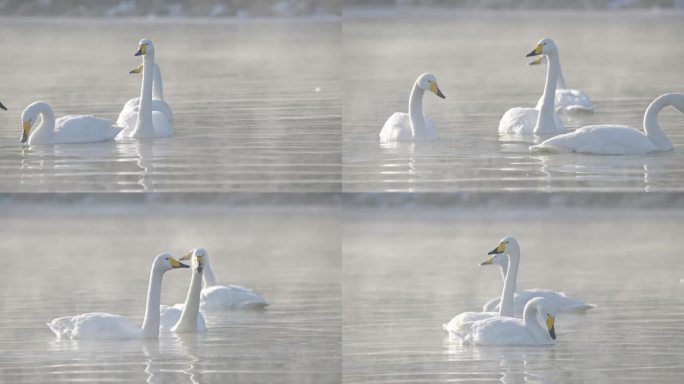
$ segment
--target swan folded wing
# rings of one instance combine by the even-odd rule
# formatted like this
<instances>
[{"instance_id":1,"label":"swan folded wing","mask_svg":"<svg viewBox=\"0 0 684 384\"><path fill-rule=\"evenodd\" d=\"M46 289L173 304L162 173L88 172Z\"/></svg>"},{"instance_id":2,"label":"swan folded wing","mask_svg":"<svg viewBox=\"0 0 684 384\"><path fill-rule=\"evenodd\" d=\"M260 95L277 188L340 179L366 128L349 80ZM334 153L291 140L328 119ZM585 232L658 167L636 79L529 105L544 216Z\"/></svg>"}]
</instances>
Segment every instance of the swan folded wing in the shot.
<instances>
[{"instance_id":1,"label":"swan folded wing","mask_svg":"<svg viewBox=\"0 0 684 384\"><path fill-rule=\"evenodd\" d=\"M539 114L538 110L534 108L515 107L510 109L504 113L499 123L498 132L504 134L532 134Z\"/></svg>"},{"instance_id":2,"label":"swan folded wing","mask_svg":"<svg viewBox=\"0 0 684 384\"><path fill-rule=\"evenodd\" d=\"M514 294L514 311L515 317L521 317L527 302L537 297L542 297L549 300L559 312L582 312L596 307L584 301L567 296L565 293L544 289L527 289L519 291ZM490 312L497 312L499 309L500 298L495 298L484 304L483 311Z\"/></svg>"},{"instance_id":3,"label":"swan folded wing","mask_svg":"<svg viewBox=\"0 0 684 384\"><path fill-rule=\"evenodd\" d=\"M494 317L498 317L498 313L494 312L465 312L458 315L451 319L448 323L443 326L444 329L450 332L459 332L466 331L474 322Z\"/></svg>"},{"instance_id":4,"label":"swan folded wing","mask_svg":"<svg viewBox=\"0 0 684 384\"><path fill-rule=\"evenodd\" d=\"M573 152L589 154L610 155L645 154L658 150L655 146L642 132L631 127L620 125L594 125L580 128L576 131L551 138L537 145L530 147L530 150L534 152Z\"/></svg>"},{"instance_id":5,"label":"swan folded wing","mask_svg":"<svg viewBox=\"0 0 684 384\"><path fill-rule=\"evenodd\" d=\"M170 332L172 328L176 325L181 316L182 308L177 308L175 305L171 307L164 305L160 305L160 331L166 332Z\"/></svg>"},{"instance_id":6,"label":"swan folded wing","mask_svg":"<svg viewBox=\"0 0 684 384\"><path fill-rule=\"evenodd\" d=\"M388 118L379 134L380 139L384 142L405 141L409 141L413 140L413 135L410 126L410 122L408 113L396 112Z\"/></svg>"},{"instance_id":7,"label":"swan folded wing","mask_svg":"<svg viewBox=\"0 0 684 384\"><path fill-rule=\"evenodd\" d=\"M122 132L127 136L134 130L137 120L139 108L139 97L129 100L124 106L117 119L116 125L123 128ZM153 115L153 123L156 127L156 124L170 124L173 120L173 113L168 103L161 99L153 99L152 103ZM167 122L159 122L155 123L154 118L154 110L163 113L166 118Z\"/></svg>"},{"instance_id":8,"label":"swan folded wing","mask_svg":"<svg viewBox=\"0 0 684 384\"><path fill-rule=\"evenodd\" d=\"M526 329L521 319L502 317L496 317L478 321L471 324L469 330L461 335L461 341L466 344L479 345L499 345L503 346L528 345L538 345L544 343L535 340L531 333Z\"/></svg>"},{"instance_id":9,"label":"swan folded wing","mask_svg":"<svg viewBox=\"0 0 684 384\"><path fill-rule=\"evenodd\" d=\"M270 304L262 296L247 288L235 285L228 286L215 286L203 289L201 293L201 304L203 309L215 310L236 309L262 309Z\"/></svg>"},{"instance_id":10,"label":"swan folded wing","mask_svg":"<svg viewBox=\"0 0 684 384\"><path fill-rule=\"evenodd\" d=\"M55 137L61 143L83 143L103 141L112 139L120 132L122 128L115 125L112 120L86 115L68 115L55 120Z\"/></svg>"},{"instance_id":11,"label":"swan folded wing","mask_svg":"<svg viewBox=\"0 0 684 384\"><path fill-rule=\"evenodd\" d=\"M591 101L586 94L579 90L573 89L560 89L556 91L555 100L556 110L562 112L569 112L578 111L593 112L594 109Z\"/></svg>"},{"instance_id":12,"label":"swan folded wing","mask_svg":"<svg viewBox=\"0 0 684 384\"><path fill-rule=\"evenodd\" d=\"M46 324L58 338L87 339L122 339L137 338L141 337L141 330L130 320L122 316L105 313L88 313L79 315L57 318Z\"/></svg>"},{"instance_id":13,"label":"swan folded wing","mask_svg":"<svg viewBox=\"0 0 684 384\"><path fill-rule=\"evenodd\" d=\"M159 111L152 111L152 120L155 133L155 137L164 137L171 136L173 132L172 127L170 122L165 114Z\"/></svg>"}]
</instances>

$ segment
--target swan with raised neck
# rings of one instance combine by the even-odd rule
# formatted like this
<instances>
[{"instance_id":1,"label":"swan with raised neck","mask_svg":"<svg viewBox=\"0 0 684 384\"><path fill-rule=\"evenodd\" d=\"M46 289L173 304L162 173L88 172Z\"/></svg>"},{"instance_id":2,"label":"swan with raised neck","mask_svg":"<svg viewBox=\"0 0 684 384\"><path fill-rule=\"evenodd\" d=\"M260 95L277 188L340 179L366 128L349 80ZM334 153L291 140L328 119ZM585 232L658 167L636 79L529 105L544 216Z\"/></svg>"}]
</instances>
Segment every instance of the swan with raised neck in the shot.
<instances>
[{"instance_id":1,"label":"swan with raised neck","mask_svg":"<svg viewBox=\"0 0 684 384\"><path fill-rule=\"evenodd\" d=\"M564 127L560 127L556 125L555 104L555 96L557 84L559 79L560 67L557 47L552 39L548 38L544 38L538 42L536 47L526 57L542 55L548 60L546 79L541 105L533 133L538 134L553 134L565 132Z\"/></svg>"},{"instance_id":2,"label":"swan with raised neck","mask_svg":"<svg viewBox=\"0 0 684 384\"><path fill-rule=\"evenodd\" d=\"M151 138L156 136L153 123L152 114L152 81L154 77L155 67L154 56L155 52L153 43L148 39L141 39L139 43L139 48L134 56L143 56L142 82L138 114L135 127L131 135L132 138Z\"/></svg>"},{"instance_id":3,"label":"swan with raised neck","mask_svg":"<svg viewBox=\"0 0 684 384\"><path fill-rule=\"evenodd\" d=\"M204 260L206 252L203 248L195 248L179 260L192 259L192 273L190 285L182 311L179 319L175 326L171 329L172 332L181 333L194 333L200 331L206 331L206 327L203 320L199 320L200 312L200 296L202 288L202 282L204 267L205 267Z\"/></svg>"}]
</instances>

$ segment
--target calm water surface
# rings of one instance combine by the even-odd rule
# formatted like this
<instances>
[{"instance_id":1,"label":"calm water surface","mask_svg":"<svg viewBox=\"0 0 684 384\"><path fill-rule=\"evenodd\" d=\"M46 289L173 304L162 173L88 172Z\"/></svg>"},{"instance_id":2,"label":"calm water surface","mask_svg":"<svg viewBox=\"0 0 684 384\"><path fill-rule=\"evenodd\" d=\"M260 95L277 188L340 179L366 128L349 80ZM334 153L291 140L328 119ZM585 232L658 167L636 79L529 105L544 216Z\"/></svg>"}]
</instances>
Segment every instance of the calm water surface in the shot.
<instances>
[{"instance_id":1,"label":"calm water surface","mask_svg":"<svg viewBox=\"0 0 684 384\"><path fill-rule=\"evenodd\" d=\"M343 379L345 383L473 382L532 383L609 383L680 382L684 371L684 328L684 288L678 241L684 221L684 209L602 210L599 205L585 209L559 208L519 209L496 208L496 200L490 205L481 205L474 209L443 206L400 208L392 204L383 209L347 204L343 232ZM580 316L561 315L557 317L557 345L549 347L483 347L461 346L458 341L451 341L441 325L460 312L479 310L487 300L500 295L502 283L497 269L477 266L505 235L516 235L522 251L518 286L522 288L547 288L561 291L596 304L598 308Z\"/></svg>"},{"instance_id":2,"label":"calm water surface","mask_svg":"<svg viewBox=\"0 0 684 384\"><path fill-rule=\"evenodd\" d=\"M3 47L0 63L0 99L10 110L0 115L0 191L340 191L340 136L339 21L313 20L279 21L140 20L136 21L1 19L0 24L0 43ZM139 96L141 77L127 73L141 62L134 54L141 37L151 38L156 44L156 60L162 69L165 98L174 111L174 137L163 139L96 144L22 147L19 142L21 129L20 114L24 107L36 100L48 101L58 116L69 114L91 114L115 120L127 99Z\"/></svg>"},{"instance_id":3,"label":"calm water surface","mask_svg":"<svg viewBox=\"0 0 684 384\"><path fill-rule=\"evenodd\" d=\"M1 203L4 214L0 222L0 230L4 235L0 251L14 261L4 269L0 281L0 382L98 382L107 381L165 383L334 383L340 381L340 281L339 214L337 209L327 204L311 204L305 207L281 205L250 207L210 203L184 198L184 205L169 201L167 197L148 198L147 202L109 202L103 197L68 198L59 204L31 201L32 197L19 197L13 202L5 197ZM207 318L209 332L198 335L161 334L159 340L139 341L81 341L57 340L45 324L55 317L97 311L124 315L139 323L143 320L150 265L156 255L165 251L177 256L195 246L206 246L218 281L246 286L263 294L273 304L264 311L243 313L237 311ZM162 303L171 304L184 301L191 274L173 270L164 275Z\"/></svg>"},{"instance_id":4,"label":"calm water surface","mask_svg":"<svg viewBox=\"0 0 684 384\"><path fill-rule=\"evenodd\" d=\"M669 108L660 114L661 125L675 146L675 152L645 156L593 156L572 154L552 155L530 155L527 147L543 138L525 137L500 137L497 132L499 119L508 108L519 106L534 106L543 91L546 67L528 67L526 55L542 37L551 37L558 43L562 66L568 87L584 90L593 100L597 113L566 122L570 129L590 124L611 123L627 124L641 129L644 110L655 97L667 92L684 92L684 47L679 40L684 33L684 15L646 12L608 14L526 12L455 12L444 15L429 13L361 18L358 13L345 16L343 24L344 57L343 146L343 190L348 191L490 191L510 190L541 191L593 190L629 191L684 190L684 116ZM417 76L424 72L434 72L447 99L443 100L428 94L424 98L424 111L436 121L441 140L433 143L379 143L378 134L386 119L395 111L407 112L410 89Z\"/></svg>"}]
</instances>

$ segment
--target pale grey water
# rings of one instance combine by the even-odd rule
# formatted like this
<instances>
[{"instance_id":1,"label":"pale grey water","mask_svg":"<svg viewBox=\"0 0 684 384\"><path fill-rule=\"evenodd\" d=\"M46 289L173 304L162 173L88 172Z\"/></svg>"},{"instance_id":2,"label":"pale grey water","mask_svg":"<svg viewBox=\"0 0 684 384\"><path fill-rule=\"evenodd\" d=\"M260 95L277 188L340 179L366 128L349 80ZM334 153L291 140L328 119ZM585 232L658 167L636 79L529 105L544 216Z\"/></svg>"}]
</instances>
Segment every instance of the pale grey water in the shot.
<instances>
[{"instance_id":1,"label":"pale grey water","mask_svg":"<svg viewBox=\"0 0 684 384\"><path fill-rule=\"evenodd\" d=\"M533 11L423 11L414 12L380 13L349 12L343 17L342 38L344 43L343 150L343 190L353 192L384 191L647 191L684 189L684 116L669 108L660 114L661 125L675 146L675 152L645 156L530 155L527 149L534 139L517 137L498 137L498 121L507 109L518 106L534 106L542 92L546 68L527 66L529 59L524 57L542 37L552 37L558 44L562 66L568 87L584 90L594 102L596 113L569 123L571 129L590 124L611 123L627 124L641 129L644 110L653 99L663 93L684 91L684 47L679 40L684 33L684 14L646 11L608 13ZM441 140L433 143L380 144L378 134L386 119L395 111L407 112L410 89L417 76L425 71L434 73L447 99L443 100L426 93L423 108L436 122Z\"/></svg>"},{"instance_id":2,"label":"pale grey water","mask_svg":"<svg viewBox=\"0 0 684 384\"><path fill-rule=\"evenodd\" d=\"M48 197L24 195L3 198L0 204L3 213L0 223L3 238L0 251L6 258L0 281L0 383L62 382L245 383L281 382L286 383L333 383L340 381L340 284L339 209L334 197L309 197L310 204L288 204L267 196L262 199L205 195L200 198L185 196L148 196L137 199L123 199L112 195ZM272 304L263 312L245 313L235 312L207 318L209 330L206 334L177 336L163 333L158 341L79 341L57 340L45 323L56 317L95 311L101 311L123 315L142 323L150 266L155 255L165 251L178 256L194 246L204 246L209 253L217 280L249 287L264 295ZM164 276L162 304L184 302L190 275L181 271L168 271Z\"/></svg>"},{"instance_id":3,"label":"pale grey water","mask_svg":"<svg viewBox=\"0 0 684 384\"><path fill-rule=\"evenodd\" d=\"M62 20L1 18L0 23L0 45L4 48L0 60L0 99L10 110L0 115L0 192L110 191L340 191L340 135L339 20L183 20ZM141 77L127 74L141 62L134 54L142 37L152 38L156 46L156 59L162 70L165 98L174 111L174 137L140 142L22 147L19 142L21 130L20 114L24 107L37 100L47 101L59 116L70 114L91 114L115 120L127 99L139 96Z\"/></svg>"},{"instance_id":4,"label":"pale grey water","mask_svg":"<svg viewBox=\"0 0 684 384\"><path fill-rule=\"evenodd\" d=\"M679 242L684 215L681 203L658 208L653 200L641 206L639 196L611 195L593 196L594 205L584 196L529 199L507 200L495 197L441 196L437 204L426 197L361 201L350 198L344 205L343 252L343 383L477 382L528 383L676 383L684 374L684 328L684 289ZM505 235L516 235L521 247L519 288L543 288L559 290L599 306L582 316L558 315L556 329L558 337L556 346L547 347L471 347L450 340L440 326L458 313L479 310L486 301L500 294L502 283L497 269L477 266ZM635 209L601 209L610 200L640 207Z\"/></svg>"}]
</instances>

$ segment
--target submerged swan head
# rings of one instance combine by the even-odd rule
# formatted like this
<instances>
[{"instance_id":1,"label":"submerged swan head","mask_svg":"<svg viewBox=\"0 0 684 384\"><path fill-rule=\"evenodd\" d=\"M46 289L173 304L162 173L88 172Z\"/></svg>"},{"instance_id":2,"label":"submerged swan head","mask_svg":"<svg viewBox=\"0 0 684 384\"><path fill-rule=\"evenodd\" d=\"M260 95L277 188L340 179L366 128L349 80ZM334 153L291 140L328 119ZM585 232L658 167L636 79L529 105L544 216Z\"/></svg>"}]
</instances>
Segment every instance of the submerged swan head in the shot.
<instances>
[{"instance_id":1,"label":"submerged swan head","mask_svg":"<svg viewBox=\"0 0 684 384\"><path fill-rule=\"evenodd\" d=\"M151 40L144 38L139 41L139 48L138 50L135 54L135 56L148 55L146 54L154 53L154 46Z\"/></svg>"},{"instance_id":2,"label":"submerged swan head","mask_svg":"<svg viewBox=\"0 0 684 384\"><path fill-rule=\"evenodd\" d=\"M514 255L518 256L520 251L519 249L519 245L514 237L509 236L502 239L497 247L488 253L488 255L496 255L501 254Z\"/></svg>"},{"instance_id":3,"label":"submerged swan head","mask_svg":"<svg viewBox=\"0 0 684 384\"><path fill-rule=\"evenodd\" d=\"M204 248L194 248L179 260L185 260L192 259L192 266L198 273L202 273L203 269L206 264L206 260L207 254Z\"/></svg>"},{"instance_id":4,"label":"submerged swan head","mask_svg":"<svg viewBox=\"0 0 684 384\"><path fill-rule=\"evenodd\" d=\"M28 140L30 131L35 124L39 116L44 110L52 110L46 102L38 101L31 104L24 109L21 116L23 133L22 134L21 143L26 143Z\"/></svg>"},{"instance_id":5,"label":"submerged swan head","mask_svg":"<svg viewBox=\"0 0 684 384\"><path fill-rule=\"evenodd\" d=\"M525 306L525 312L528 312L528 308L537 308L537 318L543 321L550 337L554 340L556 339L555 326L556 309L554 305L547 299L543 297L537 297L530 300ZM525 318L527 317L523 315Z\"/></svg>"},{"instance_id":6,"label":"submerged swan head","mask_svg":"<svg viewBox=\"0 0 684 384\"><path fill-rule=\"evenodd\" d=\"M416 85L420 88L426 91L429 91L435 94L439 97L445 99L445 95L441 91L438 86L436 77L432 74L428 73L423 73L425 74L420 75L416 81Z\"/></svg>"},{"instance_id":7,"label":"submerged swan head","mask_svg":"<svg viewBox=\"0 0 684 384\"><path fill-rule=\"evenodd\" d=\"M543 55L548 56L549 54L553 54L557 53L557 47L553 40L549 38L544 38L538 42L535 48L529 53L525 56L528 57ZM537 63L534 60L532 63L538 64L542 62Z\"/></svg>"},{"instance_id":8,"label":"submerged swan head","mask_svg":"<svg viewBox=\"0 0 684 384\"><path fill-rule=\"evenodd\" d=\"M172 269L181 268L189 268L189 266L180 262L168 254L159 254L155 259L153 266L153 270L157 272L161 272L162 273Z\"/></svg>"}]
</instances>

